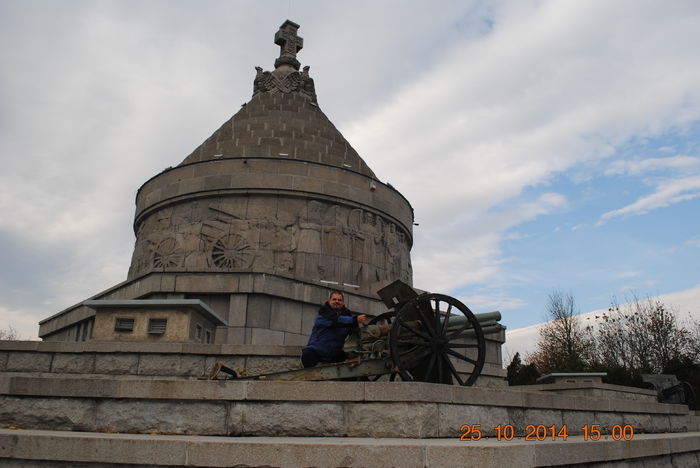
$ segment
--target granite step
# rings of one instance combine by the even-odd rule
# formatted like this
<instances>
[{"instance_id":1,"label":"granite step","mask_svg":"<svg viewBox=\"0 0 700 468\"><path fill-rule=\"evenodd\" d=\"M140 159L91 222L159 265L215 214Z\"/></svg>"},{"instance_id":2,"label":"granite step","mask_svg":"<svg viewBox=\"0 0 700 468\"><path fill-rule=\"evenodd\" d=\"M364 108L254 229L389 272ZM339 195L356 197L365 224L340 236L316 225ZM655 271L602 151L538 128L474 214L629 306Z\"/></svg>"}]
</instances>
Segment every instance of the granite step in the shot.
<instances>
[{"instance_id":1,"label":"granite step","mask_svg":"<svg viewBox=\"0 0 700 468\"><path fill-rule=\"evenodd\" d=\"M499 426L510 425L517 435L525 434L529 426L565 427L569 435L581 434L586 426L599 425L602 433L610 434L615 426L630 425L636 433L688 432L692 416L687 407L640 400L562 395L550 392L528 392L527 387L498 389L454 386L416 382L301 382L181 380L150 378L113 379L92 377L32 376L0 374L0 427L12 426L29 429L130 432L145 433L154 432L189 435L244 436L312 436L427 438L457 437L463 425L479 425L485 436L495 435Z\"/></svg>"},{"instance_id":2,"label":"granite step","mask_svg":"<svg viewBox=\"0 0 700 468\"><path fill-rule=\"evenodd\" d=\"M147 435L0 429L0 465L7 468L81 467L102 468L117 466L142 467L339 467L366 467L438 468L476 466L483 468L522 468L538 466L613 466L616 461L623 466L698 466L700 462L700 433L636 435L631 441L602 440L585 442L582 435L554 441L495 440L462 441L457 438L435 439L266 437L226 437Z\"/></svg>"}]
</instances>

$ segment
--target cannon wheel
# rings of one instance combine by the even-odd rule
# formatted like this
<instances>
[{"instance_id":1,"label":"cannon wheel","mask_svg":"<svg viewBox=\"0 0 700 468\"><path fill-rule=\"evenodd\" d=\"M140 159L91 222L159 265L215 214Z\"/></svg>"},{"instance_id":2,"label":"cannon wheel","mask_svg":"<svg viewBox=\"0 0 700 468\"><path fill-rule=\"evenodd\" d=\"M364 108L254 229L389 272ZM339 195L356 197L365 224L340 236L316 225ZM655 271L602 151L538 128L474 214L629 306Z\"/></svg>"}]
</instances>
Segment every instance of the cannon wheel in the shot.
<instances>
[{"instance_id":1,"label":"cannon wheel","mask_svg":"<svg viewBox=\"0 0 700 468\"><path fill-rule=\"evenodd\" d=\"M414 380L437 383L452 384L454 379L459 385L468 386L473 384L481 372L485 359L485 341L483 331L477 319L468 307L455 298L440 294L424 294L411 300L402 307L396 316L389 337L392 360L401 378L407 381ZM463 315L467 320L461 325L450 326L450 319ZM469 329L473 329L473 337L467 342L458 336Z\"/></svg>"},{"instance_id":2,"label":"cannon wheel","mask_svg":"<svg viewBox=\"0 0 700 468\"><path fill-rule=\"evenodd\" d=\"M378 325L393 324L396 316L396 312L390 311L392 312L386 312L374 317L369 321L368 325ZM367 377L369 381L375 381L379 380L382 376L387 374L380 375ZM391 372L389 375L389 380L394 381L397 376L397 372Z\"/></svg>"}]
</instances>

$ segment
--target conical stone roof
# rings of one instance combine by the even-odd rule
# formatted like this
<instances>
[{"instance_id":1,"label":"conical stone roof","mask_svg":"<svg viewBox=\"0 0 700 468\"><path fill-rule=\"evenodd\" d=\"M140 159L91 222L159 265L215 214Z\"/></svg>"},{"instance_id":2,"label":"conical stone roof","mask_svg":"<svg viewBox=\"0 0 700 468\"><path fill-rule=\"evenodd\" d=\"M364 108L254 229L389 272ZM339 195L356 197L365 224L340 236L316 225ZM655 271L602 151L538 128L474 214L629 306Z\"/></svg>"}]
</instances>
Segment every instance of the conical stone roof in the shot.
<instances>
[{"instance_id":1,"label":"conical stone roof","mask_svg":"<svg viewBox=\"0 0 700 468\"><path fill-rule=\"evenodd\" d=\"M374 178L374 174L358 154L319 108L313 82L308 73L309 67L300 72L286 65L282 65L273 72L264 72L258 66L253 98L188 156L181 164L186 164L219 158L256 157L289 158L347 168Z\"/></svg>"}]
</instances>

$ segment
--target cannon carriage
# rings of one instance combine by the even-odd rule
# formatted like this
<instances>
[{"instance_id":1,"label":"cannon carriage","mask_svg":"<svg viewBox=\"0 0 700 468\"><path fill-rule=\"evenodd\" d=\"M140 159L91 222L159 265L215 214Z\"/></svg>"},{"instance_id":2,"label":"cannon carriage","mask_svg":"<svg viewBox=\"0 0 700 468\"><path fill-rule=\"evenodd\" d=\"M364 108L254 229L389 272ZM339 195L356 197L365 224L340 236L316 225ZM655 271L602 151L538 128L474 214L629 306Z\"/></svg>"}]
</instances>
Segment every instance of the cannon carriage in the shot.
<instances>
[{"instance_id":1,"label":"cannon carriage","mask_svg":"<svg viewBox=\"0 0 700 468\"><path fill-rule=\"evenodd\" d=\"M340 363L321 364L314 367L260 375L242 376L222 363L216 363L209 375L210 379L311 381L364 379L377 380L381 378L472 386L483 369L486 352L485 334L501 330L499 311L476 315L456 298L441 294L418 292L402 281L396 281L377 292L389 310L375 317L348 338L344 347L349 359Z\"/></svg>"}]
</instances>

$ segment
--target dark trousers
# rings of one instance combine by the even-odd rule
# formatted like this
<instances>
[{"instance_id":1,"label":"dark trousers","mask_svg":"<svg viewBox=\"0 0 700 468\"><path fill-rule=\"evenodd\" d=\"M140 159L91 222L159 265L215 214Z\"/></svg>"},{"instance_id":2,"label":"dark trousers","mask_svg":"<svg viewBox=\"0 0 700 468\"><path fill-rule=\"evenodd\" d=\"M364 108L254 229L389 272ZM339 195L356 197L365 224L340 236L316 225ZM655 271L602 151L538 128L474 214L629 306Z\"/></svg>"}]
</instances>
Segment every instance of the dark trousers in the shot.
<instances>
[{"instance_id":1,"label":"dark trousers","mask_svg":"<svg viewBox=\"0 0 700 468\"><path fill-rule=\"evenodd\" d=\"M322 357L312 348L304 348L302 352L301 360L304 368L316 366L320 362L332 363L341 362L345 361L346 357L346 353L341 350L336 354L329 358L327 357Z\"/></svg>"}]
</instances>

